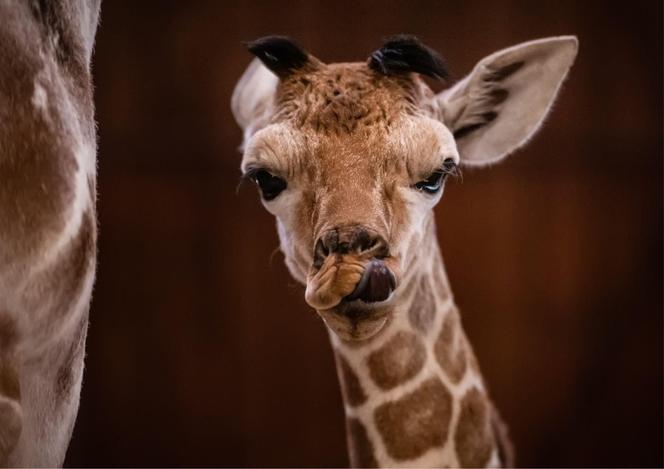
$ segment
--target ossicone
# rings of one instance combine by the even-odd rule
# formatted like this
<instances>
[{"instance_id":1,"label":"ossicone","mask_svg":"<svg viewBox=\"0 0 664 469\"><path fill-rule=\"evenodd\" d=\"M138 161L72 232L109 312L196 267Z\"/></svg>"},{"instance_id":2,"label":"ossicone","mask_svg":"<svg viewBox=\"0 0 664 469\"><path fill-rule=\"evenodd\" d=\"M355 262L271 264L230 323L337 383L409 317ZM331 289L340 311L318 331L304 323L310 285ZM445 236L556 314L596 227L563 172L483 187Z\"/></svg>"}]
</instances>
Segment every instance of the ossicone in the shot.
<instances>
[{"instance_id":1,"label":"ossicone","mask_svg":"<svg viewBox=\"0 0 664 469\"><path fill-rule=\"evenodd\" d=\"M448 71L444 61L437 52L422 43L415 36L407 35L397 35L387 39L381 48L372 53L368 61L368 67L382 74L388 75L413 72L439 79L444 79L448 77Z\"/></svg>"},{"instance_id":2,"label":"ossicone","mask_svg":"<svg viewBox=\"0 0 664 469\"><path fill-rule=\"evenodd\" d=\"M297 70L302 68L310 62L309 54L293 40L284 36L266 36L247 43L246 44L248 50L258 58L265 66L279 77L284 78Z\"/></svg>"}]
</instances>

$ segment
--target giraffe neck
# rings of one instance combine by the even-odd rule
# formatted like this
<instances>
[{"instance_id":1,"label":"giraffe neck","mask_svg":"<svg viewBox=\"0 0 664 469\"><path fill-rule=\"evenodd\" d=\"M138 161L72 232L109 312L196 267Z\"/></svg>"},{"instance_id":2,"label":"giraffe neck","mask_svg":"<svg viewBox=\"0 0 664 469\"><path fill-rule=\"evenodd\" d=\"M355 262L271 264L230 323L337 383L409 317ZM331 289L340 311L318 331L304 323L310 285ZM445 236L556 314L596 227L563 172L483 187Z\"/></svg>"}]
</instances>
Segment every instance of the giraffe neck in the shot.
<instances>
[{"instance_id":1,"label":"giraffe neck","mask_svg":"<svg viewBox=\"0 0 664 469\"><path fill-rule=\"evenodd\" d=\"M459 314L450 291L436 239L434 225L431 221L422 239L419 259L406 276L389 324L376 336L362 343L346 342L331 334L345 408L348 446L352 466L475 467L499 466L501 460L493 427L494 411L489 400L473 353L460 324Z\"/></svg>"}]
</instances>

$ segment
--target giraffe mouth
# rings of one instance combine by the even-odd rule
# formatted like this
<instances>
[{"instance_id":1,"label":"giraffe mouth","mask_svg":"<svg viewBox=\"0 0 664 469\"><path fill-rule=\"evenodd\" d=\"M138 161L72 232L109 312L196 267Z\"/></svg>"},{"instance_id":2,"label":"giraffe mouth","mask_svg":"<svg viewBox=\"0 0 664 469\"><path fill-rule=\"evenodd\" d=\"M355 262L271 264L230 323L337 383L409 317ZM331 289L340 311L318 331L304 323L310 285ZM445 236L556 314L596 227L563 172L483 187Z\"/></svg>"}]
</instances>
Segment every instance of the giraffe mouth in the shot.
<instances>
[{"instance_id":1,"label":"giraffe mouth","mask_svg":"<svg viewBox=\"0 0 664 469\"><path fill-rule=\"evenodd\" d=\"M308 279L305 299L320 315L330 330L344 340L360 340L369 338L379 332L387 321L397 283L396 276L390 265L395 259L362 259L357 256L347 255L341 256L334 255L328 256L319 270L312 273Z\"/></svg>"},{"instance_id":2,"label":"giraffe mouth","mask_svg":"<svg viewBox=\"0 0 664 469\"><path fill-rule=\"evenodd\" d=\"M307 285L305 293L305 299L310 306L317 310L327 310L346 303L356 303L379 304L390 300L396 287L397 281L393 269L394 259L379 259L374 257L367 259L355 254L342 255L334 254L327 257L320 268L313 268L307 279Z\"/></svg>"},{"instance_id":3,"label":"giraffe mouth","mask_svg":"<svg viewBox=\"0 0 664 469\"><path fill-rule=\"evenodd\" d=\"M376 307L357 300L352 302L343 302L333 309L318 311L328 328L340 338L347 341L357 341L366 340L378 334L384 327L388 321L389 317L389 309L386 307Z\"/></svg>"},{"instance_id":4,"label":"giraffe mouth","mask_svg":"<svg viewBox=\"0 0 664 469\"><path fill-rule=\"evenodd\" d=\"M357 300L367 303L373 303L387 301L396 287L396 280L395 276L385 263L384 261L374 258L368 263L360 280L353 291L343 299L343 302L351 302Z\"/></svg>"}]
</instances>

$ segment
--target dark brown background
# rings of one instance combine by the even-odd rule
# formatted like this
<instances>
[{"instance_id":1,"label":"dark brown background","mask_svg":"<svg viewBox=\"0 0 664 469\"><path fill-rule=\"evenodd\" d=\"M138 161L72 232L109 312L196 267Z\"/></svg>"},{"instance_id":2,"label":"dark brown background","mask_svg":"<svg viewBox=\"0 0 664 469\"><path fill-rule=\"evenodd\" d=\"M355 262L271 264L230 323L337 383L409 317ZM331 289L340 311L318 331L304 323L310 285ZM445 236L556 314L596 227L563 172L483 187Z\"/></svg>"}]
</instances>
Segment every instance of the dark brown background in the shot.
<instances>
[{"instance_id":1,"label":"dark brown background","mask_svg":"<svg viewBox=\"0 0 664 469\"><path fill-rule=\"evenodd\" d=\"M250 186L237 193L240 133L228 109L231 90L250 58L239 43L271 32L292 35L325 61L363 60L387 34L413 32L444 54L458 80L484 55L524 40L558 34L578 34L581 52L552 114L534 142L501 165L485 170L467 171L462 183L452 183L436 213L448 272L470 336L496 400L512 430L521 466L662 466L662 2L631 2L615 7L606 2L550 2L506 1L496 3L339 0L286 2L251 1L147 2L108 0L103 4L94 65L99 133L100 255L80 413L67 460L68 465L346 466L342 406L324 325L304 303L302 289L291 280L278 253L274 224Z\"/></svg>"}]
</instances>

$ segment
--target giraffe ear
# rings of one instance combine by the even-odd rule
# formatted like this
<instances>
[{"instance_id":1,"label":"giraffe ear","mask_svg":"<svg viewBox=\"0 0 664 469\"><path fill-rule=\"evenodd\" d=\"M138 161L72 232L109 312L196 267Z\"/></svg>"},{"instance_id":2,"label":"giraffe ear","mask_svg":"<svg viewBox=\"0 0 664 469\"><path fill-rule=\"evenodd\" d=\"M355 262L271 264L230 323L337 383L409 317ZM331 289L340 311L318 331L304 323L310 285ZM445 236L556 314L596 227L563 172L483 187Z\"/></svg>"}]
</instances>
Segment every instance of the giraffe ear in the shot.
<instances>
[{"instance_id":1,"label":"giraffe ear","mask_svg":"<svg viewBox=\"0 0 664 469\"><path fill-rule=\"evenodd\" d=\"M259 59L254 58L236 85L231 100L231 109L237 122L244 132L245 143L253 133L261 128L269 117L274 103L274 98L279 80L277 76L265 67Z\"/></svg>"},{"instance_id":2,"label":"giraffe ear","mask_svg":"<svg viewBox=\"0 0 664 469\"><path fill-rule=\"evenodd\" d=\"M245 44L250 52L256 56L242 76L236 86L231 101L231 107L236 120L244 132L244 141L266 124L273 107L274 99L279 81L287 78L298 71L315 69L321 64L317 59L311 56L292 39L282 36L266 36Z\"/></svg>"},{"instance_id":3,"label":"giraffe ear","mask_svg":"<svg viewBox=\"0 0 664 469\"><path fill-rule=\"evenodd\" d=\"M480 61L469 75L454 86L436 96L443 114L444 123L454 134L462 163L469 165L482 165L496 162L526 143L538 129L551 108L561 85L575 59L578 48L578 42L575 36L561 36L530 41L497 52Z\"/></svg>"}]
</instances>

